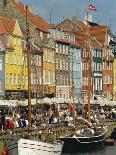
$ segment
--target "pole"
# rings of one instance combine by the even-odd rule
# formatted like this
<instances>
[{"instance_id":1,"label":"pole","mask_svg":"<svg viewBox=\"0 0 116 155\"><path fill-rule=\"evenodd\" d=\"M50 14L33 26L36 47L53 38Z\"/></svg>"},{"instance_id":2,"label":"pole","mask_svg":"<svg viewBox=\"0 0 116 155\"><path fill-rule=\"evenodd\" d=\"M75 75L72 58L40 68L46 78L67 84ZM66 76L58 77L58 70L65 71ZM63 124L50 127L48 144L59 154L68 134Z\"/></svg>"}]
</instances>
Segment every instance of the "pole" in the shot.
<instances>
[{"instance_id":1,"label":"pole","mask_svg":"<svg viewBox=\"0 0 116 155\"><path fill-rule=\"evenodd\" d=\"M91 111L91 107L90 103L91 95L91 59L90 46L90 42L89 29L89 25L88 21L89 23L88 18L88 11L87 14L87 31L86 36L87 34L87 41L86 39L87 43L87 47L88 57L88 62L87 60L88 64L88 68L89 66L88 71L88 121L92 120L91 119L91 113L90 115Z\"/></svg>"},{"instance_id":2,"label":"pole","mask_svg":"<svg viewBox=\"0 0 116 155\"><path fill-rule=\"evenodd\" d=\"M29 123L28 128L28 136L30 140L31 137L31 75L30 77L31 73L30 58L30 52L29 37L29 29L28 14L28 7L26 4L26 31L27 37L26 35L27 47L27 64L28 68L27 66L28 74L28 119Z\"/></svg>"}]
</instances>

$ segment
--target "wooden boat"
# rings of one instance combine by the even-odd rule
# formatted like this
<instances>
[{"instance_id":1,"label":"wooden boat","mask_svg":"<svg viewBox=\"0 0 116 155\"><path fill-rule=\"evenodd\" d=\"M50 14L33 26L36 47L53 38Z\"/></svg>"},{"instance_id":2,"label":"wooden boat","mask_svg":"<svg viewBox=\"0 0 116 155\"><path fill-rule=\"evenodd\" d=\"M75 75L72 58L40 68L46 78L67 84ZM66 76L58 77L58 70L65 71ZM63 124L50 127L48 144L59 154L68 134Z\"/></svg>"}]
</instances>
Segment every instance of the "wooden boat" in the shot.
<instances>
[{"instance_id":1,"label":"wooden boat","mask_svg":"<svg viewBox=\"0 0 116 155\"><path fill-rule=\"evenodd\" d=\"M71 152L89 150L91 149L91 150L96 148L100 148L99 147L104 145L104 142L106 138L106 134L107 130L104 126L103 128L99 128L95 129L91 128L82 129L75 132L75 134L62 137L59 138L64 142L63 151L64 152ZM83 149L84 147L84 150Z\"/></svg>"},{"instance_id":2,"label":"wooden boat","mask_svg":"<svg viewBox=\"0 0 116 155\"><path fill-rule=\"evenodd\" d=\"M10 141L7 145L7 150L9 155L31 155L29 154L36 155L61 155L62 147L63 147L63 143L58 142L50 143L34 140L25 139L22 139L18 140Z\"/></svg>"}]
</instances>

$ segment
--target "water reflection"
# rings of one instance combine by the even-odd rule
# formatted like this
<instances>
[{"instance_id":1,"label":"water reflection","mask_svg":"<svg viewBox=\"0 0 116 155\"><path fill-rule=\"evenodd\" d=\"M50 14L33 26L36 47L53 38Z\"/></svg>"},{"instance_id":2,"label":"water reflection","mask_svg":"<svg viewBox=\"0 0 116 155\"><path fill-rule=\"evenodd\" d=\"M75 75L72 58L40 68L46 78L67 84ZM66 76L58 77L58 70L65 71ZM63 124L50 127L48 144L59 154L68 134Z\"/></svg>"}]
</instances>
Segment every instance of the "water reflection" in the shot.
<instances>
[{"instance_id":1,"label":"water reflection","mask_svg":"<svg viewBox=\"0 0 116 155\"><path fill-rule=\"evenodd\" d=\"M84 153L79 152L75 153L65 153L61 155L116 155L116 146L109 146L107 147L106 147L102 149L94 151L86 152L87 153L82 152Z\"/></svg>"}]
</instances>

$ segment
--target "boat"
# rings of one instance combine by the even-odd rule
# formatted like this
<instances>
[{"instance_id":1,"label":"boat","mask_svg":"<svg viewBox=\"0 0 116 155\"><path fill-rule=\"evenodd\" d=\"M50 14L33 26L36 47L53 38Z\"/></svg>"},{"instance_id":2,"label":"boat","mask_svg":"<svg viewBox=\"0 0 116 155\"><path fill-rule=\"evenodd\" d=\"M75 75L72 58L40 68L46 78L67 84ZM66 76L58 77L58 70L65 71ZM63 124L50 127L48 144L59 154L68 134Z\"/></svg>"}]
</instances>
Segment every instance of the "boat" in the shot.
<instances>
[{"instance_id":1,"label":"boat","mask_svg":"<svg viewBox=\"0 0 116 155\"><path fill-rule=\"evenodd\" d=\"M85 123L87 127L85 128L79 129L81 130L76 131L76 128L73 129L75 129L74 134L68 135L67 135L60 137L60 141L61 139L64 143L63 150L63 152L74 152L81 151L81 152L89 150L87 151L89 151L96 148L100 148L100 147L104 146L104 142L106 138L107 128L100 125L99 126L91 123L91 103L90 105L91 94L92 90L91 92L91 50L89 46L90 44L89 34L89 30L88 19L87 21L87 30L86 34L87 38L87 43L88 43L86 51L87 51L89 56L88 57L89 68L88 69L88 115L87 119L81 118L80 120L85 122ZM88 18L88 14L87 12L87 16ZM79 121L79 119L76 120ZM80 125L82 123L81 121Z\"/></svg>"},{"instance_id":2,"label":"boat","mask_svg":"<svg viewBox=\"0 0 116 155\"><path fill-rule=\"evenodd\" d=\"M9 140L5 147L8 153L8 155L40 155L61 155L62 150L63 146L63 142L61 141L51 141L53 142L46 141L42 141L38 139L37 138L36 141L32 135L31 126L32 128L31 119L31 88L30 65L30 54L29 37L29 28L27 16L28 10L28 6L26 6L26 17L27 35L27 39L26 37L27 45L27 56L28 74L28 109L29 115L28 119L29 123L28 128L28 138L25 139L25 138L13 139L11 138L10 142Z\"/></svg>"},{"instance_id":3,"label":"boat","mask_svg":"<svg viewBox=\"0 0 116 155\"><path fill-rule=\"evenodd\" d=\"M62 146L64 146L59 142L50 143L39 141L27 139L20 139L18 140L10 141L7 145L7 149L8 155L31 155L29 154L36 155L61 155Z\"/></svg>"},{"instance_id":4,"label":"boat","mask_svg":"<svg viewBox=\"0 0 116 155\"><path fill-rule=\"evenodd\" d=\"M106 146L114 146L115 144L115 140L110 138L106 138L105 143Z\"/></svg>"},{"instance_id":5,"label":"boat","mask_svg":"<svg viewBox=\"0 0 116 155\"><path fill-rule=\"evenodd\" d=\"M75 131L75 133L71 135L67 135L60 137L60 141L61 139L64 143L63 150L63 152L68 152L85 151L99 148L103 146L104 146L104 142L106 138L107 128L105 127L88 126L87 128L83 128L79 130ZM88 121L86 120L85 120L86 122Z\"/></svg>"},{"instance_id":6,"label":"boat","mask_svg":"<svg viewBox=\"0 0 116 155\"><path fill-rule=\"evenodd\" d=\"M111 134L111 138L115 140L116 140L116 128L114 128L113 132Z\"/></svg>"}]
</instances>

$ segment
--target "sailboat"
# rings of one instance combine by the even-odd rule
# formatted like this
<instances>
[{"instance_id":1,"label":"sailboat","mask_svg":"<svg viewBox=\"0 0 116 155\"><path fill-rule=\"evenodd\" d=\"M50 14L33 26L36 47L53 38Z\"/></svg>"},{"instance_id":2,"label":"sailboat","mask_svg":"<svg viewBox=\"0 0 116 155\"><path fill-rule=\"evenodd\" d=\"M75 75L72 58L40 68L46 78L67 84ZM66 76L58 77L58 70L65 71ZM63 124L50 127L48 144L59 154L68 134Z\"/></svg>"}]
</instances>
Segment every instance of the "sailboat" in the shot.
<instances>
[{"instance_id":1,"label":"sailboat","mask_svg":"<svg viewBox=\"0 0 116 155\"><path fill-rule=\"evenodd\" d=\"M29 37L29 31L27 15L28 6L26 6L26 18L27 34L27 39L26 37L27 45L27 57L28 73L28 111L29 115L28 120L29 123L28 128L28 138L26 139L22 138L14 140L9 141L6 146L6 147L8 154L9 155L41 155L61 155L63 144L63 143L64 142L60 141L47 142L39 140L34 140L34 138L32 136L31 125L32 127L31 120L31 85L30 68L30 54Z\"/></svg>"},{"instance_id":2,"label":"sailboat","mask_svg":"<svg viewBox=\"0 0 116 155\"><path fill-rule=\"evenodd\" d=\"M90 45L89 32L88 18L87 19L87 30L86 34L87 38L86 42L88 43L86 50L89 54L88 63L89 61L88 78L88 119L81 118L77 118L77 121L80 121L87 125L87 127L85 128L79 129L81 130L74 131L74 134L68 135L66 135L59 138L64 142L63 151L64 152L71 152L82 151L82 152L87 150L89 151L96 148L100 148L99 147L104 145L104 142L106 138L107 128L102 126L94 125L91 124L91 106L90 102L91 94L91 55L90 50L91 52L89 45ZM87 12L87 18L88 16L88 14Z\"/></svg>"}]
</instances>

